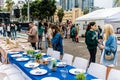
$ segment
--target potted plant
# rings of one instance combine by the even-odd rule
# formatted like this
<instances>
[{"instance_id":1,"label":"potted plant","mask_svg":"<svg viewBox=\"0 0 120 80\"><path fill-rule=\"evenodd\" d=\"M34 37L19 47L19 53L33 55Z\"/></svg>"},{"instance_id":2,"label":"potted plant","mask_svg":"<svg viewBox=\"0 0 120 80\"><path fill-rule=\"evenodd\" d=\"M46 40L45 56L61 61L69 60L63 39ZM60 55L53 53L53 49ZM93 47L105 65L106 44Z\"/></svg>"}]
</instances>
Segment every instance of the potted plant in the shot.
<instances>
[{"instance_id":1,"label":"potted plant","mask_svg":"<svg viewBox=\"0 0 120 80\"><path fill-rule=\"evenodd\" d=\"M38 61L41 57L42 59L42 54L40 53L39 53L35 55L35 57Z\"/></svg>"},{"instance_id":2,"label":"potted plant","mask_svg":"<svg viewBox=\"0 0 120 80\"><path fill-rule=\"evenodd\" d=\"M27 50L27 54L31 57L35 57L34 56L35 51L33 50Z\"/></svg>"},{"instance_id":3,"label":"potted plant","mask_svg":"<svg viewBox=\"0 0 120 80\"><path fill-rule=\"evenodd\" d=\"M42 54L40 53L39 53L35 55L36 62L39 63L40 63L40 59L42 58Z\"/></svg>"},{"instance_id":4,"label":"potted plant","mask_svg":"<svg viewBox=\"0 0 120 80\"><path fill-rule=\"evenodd\" d=\"M80 73L76 75L76 80L86 80L86 77L84 73Z\"/></svg>"}]
</instances>

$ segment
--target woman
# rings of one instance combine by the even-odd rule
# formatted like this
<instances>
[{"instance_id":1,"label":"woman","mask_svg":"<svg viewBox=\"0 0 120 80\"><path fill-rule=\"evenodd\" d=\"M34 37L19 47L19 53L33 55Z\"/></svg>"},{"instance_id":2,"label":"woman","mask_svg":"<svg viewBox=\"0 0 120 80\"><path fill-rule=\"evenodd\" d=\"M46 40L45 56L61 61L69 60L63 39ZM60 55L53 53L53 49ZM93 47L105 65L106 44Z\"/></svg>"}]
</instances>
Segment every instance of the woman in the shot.
<instances>
[{"instance_id":1,"label":"woman","mask_svg":"<svg viewBox=\"0 0 120 80\"><path fill-rule=\"evenodd\" d=\"M106 80L108 80L108 76L111 69L111 68L115 66L117 62L117 40L115 36L113 26L109 24L106 24L104 27L104 42L103 40L104 45L101 45L100 48L103 49L102 55L101 58L101 63L106 66L107 66L106 76ZM114 54L114 58L111 60L109 60L105 59L105 50L110 51L112 51Z\"/></svg>"},{"instance_id":2,"label":"woman","mask_svg":"<svg viewBox=\"0 0 120 80\"><path fill-rule=\"evenodd\" d=\"M38 49L41 49L42 51L42 39L44 30L43 26L41 22L39 22L38 29L38 39L39 37L38 45Z\"/></svg>"},{"instance_id":3,"label":"woman","mask_svg":"<svg viewBox=\"0 0 120 80\"><path fill-rule=\"evenodd\" d=\"M87 46L88 50L90 54L89 65L91 62L95 62L96 58L97 46L98 40L96 39L98 39L95 31L96 29L96 23L94 22L90 22L88 25L88 26L86 30L86 35L85 42Z\"/></svg>"},{"instance_id":4,"label":"woman","mask_svg":"<svg viewBox=\"0 0 120 80\"><path fill-rule=\"evenodd\" d=\"M55 25L53 25L51 29L52 29L53 35L54 36L49 36L50 41L51 39L52 46L54 50L59 51L61 56L60 56L62 60L63 52L63 45L62 40L63 42L63 37L60 35L58 27Z\"/></svg>"},{"instance_id":5,"label":"woman","mask_svg":"<svg viewBox=\"0 0 120 80\"><path fill-rule=\"evenodd\" d=\"M52 24L50 22L47 28L46 38L47 38L48 47L52 48L52 46L51 42L48 38L48 36L51 36L52 34L52 29L51 28Z\"/></svg>"}]
</instances>

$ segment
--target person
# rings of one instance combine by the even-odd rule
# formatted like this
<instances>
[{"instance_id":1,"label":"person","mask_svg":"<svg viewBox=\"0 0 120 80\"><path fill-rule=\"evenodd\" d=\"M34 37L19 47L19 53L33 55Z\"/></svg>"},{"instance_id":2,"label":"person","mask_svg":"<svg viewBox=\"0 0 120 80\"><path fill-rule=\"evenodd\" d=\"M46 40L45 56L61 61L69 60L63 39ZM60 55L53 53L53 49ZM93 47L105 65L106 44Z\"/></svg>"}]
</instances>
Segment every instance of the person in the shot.
<instances>
[{"instance_id":1,"label":"person","mask_svg":"<svg viewBox=\"0 0 120 80\"><path fill-rule=\"evenodd\" d=\"M42 47L42 39L44 30L43 26L41 22L39 22L38 29L38 39L39 37L38 45L38 49L42 49L40 50L44 49Z\"/></svg>"},{"instance_id":2,"label":"person","mask_svg":"<svg viewBox=\"0 0 120 80\"><path fill-rule=\"evenodd\" d=\"M107 66L106 76L106 80L108 80L108 76L111 69L111 68L115 66L117 62L117 40L115 35L114 32L113 26L110 24L106 24L104 27L104 42L103 40L104 45L101 45L100 48L104 50L103 51L101 57L100 63L106 66ZM105 50L110 51L111 50L114 54L114 58L111 60L106 60L105 57Z\"/></svg>"},{"instance_id":3,"label":"person","mask_svg":"<svg viewBox=\"0 0 120 80\"><path fill-rule=\"evenodd\" d=\"M79 26L80 25L76 24L77 33L76 38L76 42L79 43Z\"/></svg>"},{"instance_id":4,"label":"person","mask_svg":"<svg viewBox=\"0 0 120 80\"><path fill-rule=\"evenodd\" d=\"M2 23L3 29L3 35L5 39L7 36L7 28L6 24Z\"/></svg>"},{"instance_id":5,"label":"person","mask_svg":"<svg viewBox=\"0 0 120 80\"><path fill-rule=\"evenodd\" d=\"M11 24L10 27L11 35L11 39L14 39L14 41L16 37L15 33L16 35L15 31L15 27L14 24Z\"/></svg>"},{"instance_id":6,"label":"person","mask_svg":"<svg viewBox=\"0 0 120 80\"><path fill-rule=\"evenodd\" d=\"M102 30L100 26L98 24L98 39L101 39L102 37Z\"/></svg>"},{"instance_id":7,"label":"person","mask_svg":"<svg viewBox=\"0 0 120 80\"><path fill-rule=\"evenodd\" d=\"M60 57L62 60L63 52L63 37L60 35L58 27L55 25L53 25L51 29L52 29L53 35L54 36L50 36L48 37L51 41L53 49L60 52Z\"/></svg>"},{"instance_id":8,"label":"person","mask_svg":"<svg viewBox=\"0 0 120 80\"><path fill-rule=\"evenodd\" d=\"M48 47L48 40L46 34L47 36L48 27L48 23L45 22L44 25L44 34L45 40L45 44L46 50Z\"/></svg>"},{"instance_id":9,"label":"person","mask_svg":"<svg viewBox=\"0 0 120 80\"><path fill-rule=\"evenodd\" d=\"M47 31L46 36L49 49L50 48L52 48L52 46L51 42L48 38L48 36L51 36L52 35L52 31L51 26L54 24L49 23L48 28L47 26Z\"/></svg>"},{"instance_id":10,"label":"person","mask_svg":"<svg viewBox=\"0 0 120 80\"><path fill-rule=\"evenodd\" d=\"M34 49L36 49L36 42L38 42L38 32L36 28L33 23L34 22L30 22L29 24L30 30L28 31L26 31L26 33L28 36L28 40L31 44Z\"/></svg>"},{"instance_id":11,"label":"person","mask_svg":"<svg viewBox=\"0 0 120 80\"><path fill-rule=\"evenodd\" d=\"M17 31L18 27L15 23L14 25L15 27L15 39L17 36Z\"/></svg>"},{"instance_id":12,"label":"person","mask_svg":"<svg viewBox=\"0 0 120 80\"><path fill-rule=\"evenodd\" d=\"M97 38L98 39L95 31L96 29L96 23L94 22L90 22L87 27L85 35L85 42L87 46L88 50L90 54L89 65L91 62L95 62L96 60L97 44L98 42Z\"/></svg>"},{"instance_id":13,"label":"person","mask_svg":"<svg viewBox=\"0 0 120 80\"><path fill-rule=\"evenodd\" d=\"M10 39L11 35L11 29L9 28L11 28L10 24L7 24L7 35Z\"/></svg>"},{"instance_id":14,"label":"person","mask_svg":"<svg viewBox=\"0 0 120 80\"><path fill-rule=\"evenodd\" d=\"M76 25L73 25L70 32L71 33L71 37L73 42L76 42L77 30L75 26Z\"/></svg>"},{"instance_id":15,"label":"person","mask_svg":"<svg viewBox=\"0 0 120 80\"><path fill-rule=\"evenodd\" d=\"M2 31L3 27L2 29L2 24L0 24L0 33L2 36L3 33L3 29Z\"/></svg>"}]
</instances>

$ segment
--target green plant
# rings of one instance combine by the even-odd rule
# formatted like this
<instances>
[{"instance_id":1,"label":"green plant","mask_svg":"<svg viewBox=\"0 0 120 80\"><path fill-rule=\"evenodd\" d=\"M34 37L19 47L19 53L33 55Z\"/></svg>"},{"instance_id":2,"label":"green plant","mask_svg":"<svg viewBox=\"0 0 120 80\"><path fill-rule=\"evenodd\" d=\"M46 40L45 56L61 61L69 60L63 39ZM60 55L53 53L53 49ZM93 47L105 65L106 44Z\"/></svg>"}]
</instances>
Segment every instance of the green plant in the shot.
<instances>
[{"instance_id":1,"label":"green plant","mask_svg":"<svg viewBox=\"0 0 120 80\"><path fill-rule=\"evenodd\" d=\"M36 52L33 50L27 50L27 54L34 54Z\"/></svg>"},{"instance_id":2,"label":"green plant","mask_svg":"<svg viewBox=\"0 0 120 80\"><path fill-rule=\"evenodd\" d=\"M86 77L84 73L80 73L76 75L76 80L86 80Z\"/></svg>"},{"instance_id":3,"label":"green plant","mask_svg":"<svg viewBox=\"0 0 120 80\"><path fill-rule=\"evenodd\" d=\"M39 53L35 55L35 57L37 60L41 58L43 56L41 55L43 54Z\"/></svg>"}]
</instances>

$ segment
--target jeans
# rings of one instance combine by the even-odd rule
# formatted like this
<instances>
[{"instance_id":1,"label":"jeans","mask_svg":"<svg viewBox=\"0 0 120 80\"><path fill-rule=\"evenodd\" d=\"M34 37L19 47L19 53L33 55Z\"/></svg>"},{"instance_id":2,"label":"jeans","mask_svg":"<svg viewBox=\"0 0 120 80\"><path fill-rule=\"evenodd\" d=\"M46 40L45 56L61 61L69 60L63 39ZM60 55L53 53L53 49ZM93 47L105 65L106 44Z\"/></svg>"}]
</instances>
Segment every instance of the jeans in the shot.
<instances>
[{"instance_id":1,"label":"jeans","mask_svg":"<svg viewBox=\"0 0 120 80\"><path fill-rule=\"evenodd\" d=\"M7 35L7 31L5 29L3 32L3 36L6 37Z\"/></svg>"},{"instance_id":2,"label":"jeans","mask_svg":"<svg viewBox=\"0 0 120 80\"><path fill-rule=\"evenodd\" d=\"M0 30L0 34L2 35L2 30Z\"/></svg>"},{"instance_id":3,"label":"jeans","mask_svg":"<svg viewBox=\"0 0 120 80\"><path fill-rule=\"evenodd\" d=\"M11 31L11 38L14 39L16 38L16 31Z\"/></svg>"}]
</instances>

